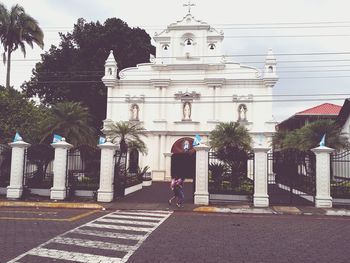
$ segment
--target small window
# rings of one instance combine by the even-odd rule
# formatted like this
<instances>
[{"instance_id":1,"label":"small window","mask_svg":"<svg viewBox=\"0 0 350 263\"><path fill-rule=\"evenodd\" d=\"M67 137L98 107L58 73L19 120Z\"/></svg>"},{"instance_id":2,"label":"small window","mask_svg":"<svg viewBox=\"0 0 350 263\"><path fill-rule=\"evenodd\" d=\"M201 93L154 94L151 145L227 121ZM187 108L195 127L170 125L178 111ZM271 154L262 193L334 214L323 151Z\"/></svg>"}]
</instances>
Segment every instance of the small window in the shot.
<instances>
[{"instance_id":1,"label":"small window","mask_svg":"<svg viewBox=\"0 0 350 263\"><path fill-rule=\"evenodd\" d=\"M216 48L215 44L211 43L210 45L209 43L209 48L210 50L214 50Z\"/></svg>"},{"instance_id":2,"label":"small window","mask_svg":"<svg viewBox=\"0 0 350 263\"><path fill-rule=\"evenodd\" d=\"M169 45L168 44L164 44L163 46L163 50L167 50L166 51L169 49Z\"/></svg>"},{"instance_id":3,"label":"small window","mask_svg":"<svg viewBox=\"0 0 350 263\"><path fill-rule=\"evenodd\" d=\"M185 40L185 45L189 46L193 45L193 40L189 38Z\"/></svg>"},{"instance_id":4,"label":"small window","mask_svg":"<svg viewBox=\"0 0 350 263\"><path fill-rule=\"evenodd\" d=\"M273 67L271 66L268 67L268 72L271 73L273 72Z\"/></svg>"}]
</instances>

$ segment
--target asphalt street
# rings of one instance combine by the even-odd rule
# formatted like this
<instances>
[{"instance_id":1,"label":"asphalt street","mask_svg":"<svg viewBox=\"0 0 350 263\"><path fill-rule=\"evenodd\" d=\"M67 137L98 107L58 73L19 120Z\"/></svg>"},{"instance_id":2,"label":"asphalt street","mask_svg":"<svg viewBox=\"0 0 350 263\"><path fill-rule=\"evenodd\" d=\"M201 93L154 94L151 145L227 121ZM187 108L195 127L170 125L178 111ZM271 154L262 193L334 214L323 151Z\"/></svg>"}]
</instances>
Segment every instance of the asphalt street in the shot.
<instances>
[{"instance_id":1,"label":"asphalt street","mask_svg":"<svg viewBox=\"0 0 350 263\"><path fill-rule=\"evenodd\" d=\"M266 215L204 213L152 210L139 211L133 210L111 211L105 212L89 210L65 209L38 209L0 208L0 262L7 262L17 257L19 262L37 263L44 262L121 262L155 262L342 262L348 262L350 255L349 247L350 239L350 217Z\"/></svg>"}]
</instances>

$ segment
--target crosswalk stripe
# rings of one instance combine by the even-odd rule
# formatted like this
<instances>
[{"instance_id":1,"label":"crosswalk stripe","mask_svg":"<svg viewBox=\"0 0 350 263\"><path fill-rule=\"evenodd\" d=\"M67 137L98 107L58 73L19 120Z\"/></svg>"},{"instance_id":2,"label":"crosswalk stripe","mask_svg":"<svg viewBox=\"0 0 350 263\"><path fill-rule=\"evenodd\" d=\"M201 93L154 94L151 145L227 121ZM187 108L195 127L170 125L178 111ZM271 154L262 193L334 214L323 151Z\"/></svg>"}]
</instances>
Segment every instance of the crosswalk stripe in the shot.
<instances>
[{"instance_id":1,"label":"crosswalk stripe","mask_svg":"<svg viewBox=\"0 0 350 263\"><path fill-rule=\"evenodd\" d=\"M121 239L125 239L138 240L142 239L143 236L141 235L136 235L120 233L116 233L100 231L90 230L83 230L77 229L72 232L69 233L74 233L84 235L88 235L102 237L114 238Z\"/></svg>"},{"instance_id":2,"label":"crosswalk stripe","mask_svg":"<svg viewBox=\"0 0 350 263\"><path fill-rule=\"evenodd\" d=\"M87 239L73 238L61 237L57 237L52 240L52 242L61 244L72 245L80 246L85 247L102 249L115 250L119 251L128 252L132 247L133 246L125 245L115 244L107 242L97 241L92 241Z\"/></svg>"},{"instance_id":3,"label":"crosswalk stripe","mask_svg":"<svg viewBox=\"0 0 350 263\"><path fill-rule=\"evenodd\" d=\"M126 215L133 215L137 216L135 215L145 216L149 216L149 218L156 218L154 217L163 218L167 216L159 214L155 213L151 213L139 212L127 211L129 212L120 211L122 212L118 212L117 214Z\"/></svg>"},{"instance_id":4,"label":"crosswalk stripe","mask_svg":"<svg viewBox=\"0 0 350 263\"><path fill-rule=\"evenodd\" d=\"M109 213L108 218L114 218L129 219L133 219L142 221L145 220L153 221L158 223L162 219L154 218L138 216L125 215L115 214L110 214Z\"/></svg>"},{"instance_id":5,"label":"crosswalk stripe","mask_svg":"<svg viewBox=\"0 0 350 263\"><path fill-rule=\"evenodd\" d=\"M152 228L135 227L123 226L114 225L106 224L100 224L91 223L84 225L88 227L100 228L104 228L116 230L136 231L139 232L148 232L154 229Z\"/></svg>"},{"instance_id":6,"label":"crosswalk stripe","mask_svg":"<svg viewBox=\"0 0 350 263\"><path fill-rule=\"evenodd\" d=\"M27 255L77 262L81 262L90 263L94 262L104 263L127 262L131 255L136 251L152 232L164 222L172 213L171 211L135 210L118 210L118 211L108 214L72 229L49 240L21 255L7 262L10 263L23 262L23 258ZM95 255L92 251L96 251L97 254L102 254L104 249L106 254L108 250L122 252L126 252L123 258L106 256ZM69 251L73 245L92 249L89 253L73 252ZM98 241L94 238L89 239L89 236L99 237L116 238L115 242L110 242ZM50 244L63 244L68 245L66 249L56 249L44 248ZM121 233L111 232L108 230L119 230L134 231L134 234L126 233ZM133 245L119 244L126 242L117 239L131 240L135 241L128 243ZM69 237L69 234L79 234L84 236L77 238L73 237ZM126 224L131 226L117 225L119 224ZM96 229L88 229L85 227L91 227Z\"/></svg>"},{"instance_id":7,"label":"crosswalk stripe","mask_svg":"<svg viewBox=\"0 0 350 263\"><path fill-rule=\"evenodd\" d=\"M102 222L124 224L137 225L150 226L152 227L157 225L159 223L153 222L137 221L131 220L127 220L109 219L99 219L94 222Z\"/></svg>"},{"instance_id":8,"label":"crosswalk stripe","mask_svg":"<svg viewBox=\"0 0 350 263\"><path fill-rule=\"evenodd\" d=\"M115 257L110 257L100 256L92 254L83 253L75 252L69 252L62 250L51 249L41 248L35 248L31 250L30 250L28 254L31 255L35 256L52 258L56 259L69 260L74 260L74 262L79 262L90 263L95 262L114 263L118 263L122 262L121 258Z\"/></svg>"}]
</instances>

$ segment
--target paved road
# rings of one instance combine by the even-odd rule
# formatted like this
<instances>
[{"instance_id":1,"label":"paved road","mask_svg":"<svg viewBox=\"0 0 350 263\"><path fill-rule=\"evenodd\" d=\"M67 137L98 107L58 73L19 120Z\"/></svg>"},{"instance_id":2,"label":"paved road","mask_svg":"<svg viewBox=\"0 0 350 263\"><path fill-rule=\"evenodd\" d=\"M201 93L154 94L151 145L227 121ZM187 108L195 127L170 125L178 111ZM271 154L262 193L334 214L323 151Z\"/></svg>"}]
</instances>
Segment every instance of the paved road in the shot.
<instances>
[{"instance_id":1,"label":"paved road","mask_svg":"<svg viewBox=\"0 0 350 263\"><path fill-rule=\"evenodd\" d=\"M176 212L156 230L152 234L135 253L128 262L209 262L250 262L271 262L275 263L284 262L349 262L350 254L349 246L350 242L350 218L340 218L305 216L272 216L213 214L201 214Z\"/></svg>"},{"instance_id":2,"label":"paved road","mask_svg":"<svg viewBox=\"0 0 350 263\"><path fill-rule=\"evenodd\" d=\"M27 251L68 230L76 227L103 215L107 213L106 212L77 209L46 209L24 208L4 208L0 208L0 262L3 263Z\"/></svg>"},{"instance_id":3,"label":"paved road","mask_svg":"<svg viewBox=\"0 0 350 263\"><path fill-rule=\"evenodd\" d=\"M349 262L350 252L348 248L350 243L350 218L336 217L257 215L210 214L201 213L160 211L156 210L138 211L133 210L113 211L106 213L97 213L85 216L81 211L60 211L57 215L45 215L46 218L67 219L76 217L76 221L50 221L0 220L1 237L0 246L0 262L7 262L11 258L16 258L15 262L132 262L250 262ZM3 237L9 242L3 241Z\"/></svg>"}]
</instances>

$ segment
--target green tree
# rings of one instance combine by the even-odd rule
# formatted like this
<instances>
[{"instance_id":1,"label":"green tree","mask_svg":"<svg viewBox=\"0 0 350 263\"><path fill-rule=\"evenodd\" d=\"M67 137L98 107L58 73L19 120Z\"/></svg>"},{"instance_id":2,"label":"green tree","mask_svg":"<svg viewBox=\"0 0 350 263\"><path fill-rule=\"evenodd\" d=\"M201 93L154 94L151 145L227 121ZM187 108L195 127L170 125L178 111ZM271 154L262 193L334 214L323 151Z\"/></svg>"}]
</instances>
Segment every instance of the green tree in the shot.
<instances>
[{"instance_id":1,"label":"green tree","mask_svg":"<svg viewBox=\"0 0 350 263\"><path fill-rule=\"evenodd\" d=\"M338 149L348 147L347 141L345 137L341 135L341 128L337 126L335 122L331 120L319 120L310 123L306 125L301 128L287 133L285 132L277 132L274 136L273 140L274 148L284 150L292 149L297 150L301 152L306 152L313 148L318 146L324 134L326 135L326 146L331 148Z\"/></svg>"},{"instance_id":2,"label":"green tree","mask_svg":"<svg viewBox=\"0 0 350 263\"><path fill-rule=\"evenodd\" d=\"M146 136L144 128L138 123L129 122L125 121L118 122L113 122L106 125L105 132L106 135L111 141L119 144L120 153L115 166L119 169L122 155L128 152L128 149L133 149L143 154L147 154L147 148L144 142L141 138L141 136Z\"/></svg>"},{"instance_id":3,"label":"green tree","mask_svg":"<svg viewBox=\"0 0 350 263\"><path fill-rule=\"evenodd\" d=\"M78 19L71 33L60 34L61 41L58 47L52 45L49 51L42 55L42 62L36 64L31 80L25 83L21 86L29 98L38 94L43 103L51 105L61 101L71 101L80 102L88 107L90 113L93 117L94 125L96 129L100 129L102 122L105 118L106 114L106 88L101 80L104 74L104 63L111 49L113 51L120 70L127 67L132 67L139 63L149 62L150 53L155 53L155 49L151 44L151 39L145 31L139 28L130 28L126 23L119 19L115 18L111 18L106 20L102 25L100 22L92 22L88 23L83 19Z\"/></svg>"},{"instance_id":4,"label":"green tree","mask_svg":"<svg viewBox=\"0 0 350 263\"><path fill-rule=\"evenodd\" d=\"M29 101L18 91L11 88L7 89L1 85L0 88L0 143L6 143L11 142L16 132L19 132L25 141L31 143L39 143L41 135L40 124L42 120L46 118L47 114L47 109L42 106L36 106L33 102Z\"/></svg>"},{"instance_id":5,"label":"green tree","mask_svg":"<svg viewBox=\"0 0 350 263\"><path fill-rule=\"evenodd\" d=\"M51 141L54 133L56 133L64 137L72 144L76 146L84 144L96 145L96 131L91 125L91 117L89 113L87 108L76 102L60 102L53 106L50 110L50 114L47 119L43 123L43 133L41 143Z\"/></svg>"},{"instance_id":6,"label":"green tree","mask_svg":"<svg viewBox=\"0 0 350 263\"><path fill-rule=\"evenodd\" d=\"M248 130L237 122L231 122L227 123L221 123L217 125L215 129L211 132L209 137L210 145L217 153L218 158L228 165L231 169L232 175L236 172L236 176L232 176L232 180L234 177L237 178L242 170L246 165L248 158L248 153L251 149L252 140Z\"/></svg>"},{"instance_id":7,"label":"green tree","mask_svg":"<svg viewBox=\"0 0 350 263\"><path fill-rule=\"evenodd\" d=\"M15 5L8 11L4 4L0 3L0 40L4 48L3 58L4 64L7 62L6 89L10 87L10 79L11 57L12 52L20 48L25 57L26 54L26 49L25 44L27 44L33 48L33 45L36 44L41 48L43 48L44 44L43 40L44 36L42 30L39 26L38 22L32 17L26 13L23 7L19 5Z\"/></svg>"}]
</instances>

